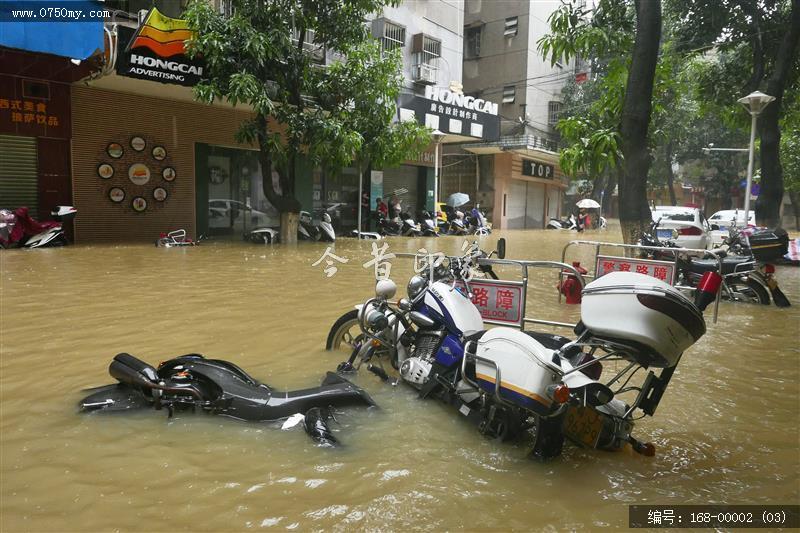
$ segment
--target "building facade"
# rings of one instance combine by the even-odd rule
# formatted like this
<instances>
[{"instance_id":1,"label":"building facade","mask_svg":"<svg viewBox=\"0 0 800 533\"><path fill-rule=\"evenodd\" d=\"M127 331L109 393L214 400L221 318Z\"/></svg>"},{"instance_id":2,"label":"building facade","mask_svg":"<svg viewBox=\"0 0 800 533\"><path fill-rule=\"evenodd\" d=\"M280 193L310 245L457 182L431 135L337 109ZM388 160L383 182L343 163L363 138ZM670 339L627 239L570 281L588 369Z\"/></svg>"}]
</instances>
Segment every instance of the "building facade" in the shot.
<instances>
[{"instance_id":1,"label":"building facade","mask_svg":"<svg viewBox=\"0 0 800 533\"><path fill-rule=\"evenodd\" d=\"M549 31L548 16L561 5L558 1L508 0L501 2L486 0L465 0L463 85L465 93L498 104L501 121L500 140L462 145L460 150L445 154L444 195L451 193L468 182L476 193L476 199L489 213L495 227L512 229L543 228L549 218L560 216L567 182L558 164L558 134L555 128L561 109L561 92L566 82L578 75L575 64L562 61L552 65L537 52L537 41ZM474 181L470 182L469 171L475 169ZM448 160L453 160L453 165L448 167Z\"/></svg>"}]
</instances>

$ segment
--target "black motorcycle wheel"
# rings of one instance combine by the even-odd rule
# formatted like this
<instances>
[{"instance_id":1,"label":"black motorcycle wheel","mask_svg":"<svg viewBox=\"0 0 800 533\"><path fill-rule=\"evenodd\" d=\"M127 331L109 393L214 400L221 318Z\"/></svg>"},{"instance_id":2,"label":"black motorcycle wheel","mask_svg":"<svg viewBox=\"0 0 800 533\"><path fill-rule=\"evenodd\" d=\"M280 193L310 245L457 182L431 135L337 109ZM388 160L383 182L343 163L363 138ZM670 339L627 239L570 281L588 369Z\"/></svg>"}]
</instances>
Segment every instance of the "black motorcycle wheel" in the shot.
<instances>
[{"instance_id":1,"label":"black motorcycle wheel","mask_svg":"<svg viewBox=\"0 0 800 533\"><path fill-rule=\"evenodd\" d=\"M727 293L727 291L723 291L722 298L747 303L752 303L766 305L770 305L770 296L768 291L760 284L756 280L737 278L726 282L731 294Z\"/></svg>"},{"instance_id":2,"label":"black motorcycle wheel","mask_svg":"<svg viewBox=\"0 0 800 533\"><path fill-rule=\"evenodd\" d=\"M351 352L355 343L362 334L358 322L358 309L353 309L343 315L334 323L329 332L326 343L326 350L330 351L339 350Z\"/></svg>"}]
</instances>

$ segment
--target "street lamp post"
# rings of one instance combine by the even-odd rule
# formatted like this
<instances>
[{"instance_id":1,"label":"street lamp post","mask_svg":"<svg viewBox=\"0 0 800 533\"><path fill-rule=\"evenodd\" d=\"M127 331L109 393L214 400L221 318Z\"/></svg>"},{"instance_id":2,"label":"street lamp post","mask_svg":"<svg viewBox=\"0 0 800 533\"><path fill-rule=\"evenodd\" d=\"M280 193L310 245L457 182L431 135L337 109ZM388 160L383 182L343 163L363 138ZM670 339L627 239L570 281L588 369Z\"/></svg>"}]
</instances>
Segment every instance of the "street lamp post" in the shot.
<instances>
[{"instance_id":1,"label":"street lamp post","mask_svg":"<svg viewBox=\"0 0 800 533\"><path fill-rule=\"evenodd\" d=\"M437 223L438 217L438 197L439 175L439 147L445 135L444 133L437 129L431 133L435 147L435 157L434 166L435 170L434 181L434 204L433 208L434 214L434 222Z\"/></svg>"},{"instance_id":2,"label":"street lamp post","mask_svg":"<svg viewBox=\"0 0 800 533\"><path fill-rule=\"evenodd\" d=\"M754 147L757 117L769 103L776 99L775 97L756 91L736 101L746 107L751 116L751 126L749 150L749 157L744 208L744 220L746 226L749 219L750 201L754 160Z\"/></svg>"}]
</instances>

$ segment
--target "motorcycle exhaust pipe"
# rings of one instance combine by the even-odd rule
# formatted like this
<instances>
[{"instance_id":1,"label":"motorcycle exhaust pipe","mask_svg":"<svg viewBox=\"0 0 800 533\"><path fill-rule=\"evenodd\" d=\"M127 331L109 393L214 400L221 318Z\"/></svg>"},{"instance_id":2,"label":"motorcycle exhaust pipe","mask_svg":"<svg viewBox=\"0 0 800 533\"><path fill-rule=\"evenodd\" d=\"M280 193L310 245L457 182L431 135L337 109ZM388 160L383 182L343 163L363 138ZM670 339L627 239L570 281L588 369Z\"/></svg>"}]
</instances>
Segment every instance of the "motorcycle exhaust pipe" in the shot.
<instances>
[{"instance_id":1,"label":"motorcycle exhaust pipe","mask_svg":"<svg viewBox=\"0 0 800 533\"><path fill-rule=\"evenodd\" d=\"M695 292L695 304L701 312L705 310L708 305L715 300L723 278L718 273L711 271L704 273L699 283Z\"/></svg>"}]
</instances>

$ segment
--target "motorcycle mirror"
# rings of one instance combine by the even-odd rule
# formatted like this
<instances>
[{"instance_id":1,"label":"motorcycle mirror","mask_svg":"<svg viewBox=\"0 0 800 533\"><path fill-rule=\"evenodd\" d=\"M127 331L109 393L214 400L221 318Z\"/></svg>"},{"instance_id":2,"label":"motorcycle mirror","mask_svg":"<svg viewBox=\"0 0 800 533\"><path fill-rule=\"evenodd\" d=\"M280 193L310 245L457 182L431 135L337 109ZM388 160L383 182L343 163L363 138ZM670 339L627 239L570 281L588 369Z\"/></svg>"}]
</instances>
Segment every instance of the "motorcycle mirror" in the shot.
<instances>
[{"instance_id":1,"label":"motorcycle mirror","mask_svg":"<svg viewBox=\"0 0 800 533\"><path fill-rule=\"evenodd\" d=\"M410 311L411 309L411 305L410 301L406 298L401 298L398 303L398 306L401 310L406 311Z\"/></svg>"},{"instance_id":2,"label":"motorcycle mirror","mask_svg":"<svg viewBox=\"0 0 800 533\"><path fill-rule=\"evenodd\" d=\"M497 247L497 255L499 259L504 259L506 255L506 242L505 238L501 238L498 240Z\"/></svg>"}]
</instances>

